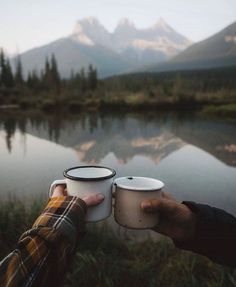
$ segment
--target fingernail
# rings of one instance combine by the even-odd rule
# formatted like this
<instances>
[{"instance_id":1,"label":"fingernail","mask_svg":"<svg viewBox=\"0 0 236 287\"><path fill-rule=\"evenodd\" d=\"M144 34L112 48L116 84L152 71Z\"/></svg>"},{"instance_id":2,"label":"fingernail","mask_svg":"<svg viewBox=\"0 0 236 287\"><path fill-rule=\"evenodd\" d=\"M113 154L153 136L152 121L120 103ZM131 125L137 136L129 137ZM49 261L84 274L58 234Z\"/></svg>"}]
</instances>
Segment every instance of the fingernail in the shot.
<instances>
[{"instance_id":1,"label":"fingernail","mask_svg":"<svg viewBox=\"0 0 236 287\"><path fill-rule=\"evenodd\" d=\"M144 209L146 211L151 211L152 210L152 206L150 202L146 201L144 203L143 201L141 205L142 209Z\"/></svg>"},{"instance_id":2,"label":"fingernail","mask_svg":"<svg viewBox=\"0 0 236 287\"><path fill-rule=\"evenodd\" d=\"M97 194L96 196L98 200L102 200L106 197L104 195L100 193L101 194Z\"/></svg>"}]
</instances>

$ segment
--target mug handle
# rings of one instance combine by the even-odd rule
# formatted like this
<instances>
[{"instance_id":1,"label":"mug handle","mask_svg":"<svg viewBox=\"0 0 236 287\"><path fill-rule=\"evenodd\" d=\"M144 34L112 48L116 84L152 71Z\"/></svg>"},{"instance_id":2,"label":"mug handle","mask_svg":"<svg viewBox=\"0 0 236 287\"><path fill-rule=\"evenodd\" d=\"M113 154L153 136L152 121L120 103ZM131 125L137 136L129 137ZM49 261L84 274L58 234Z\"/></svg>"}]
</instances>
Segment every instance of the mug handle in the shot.
<instances>
[{"instance_id":1,"label":"mug handle","mask_svg":"<svg viewBox=\"0 0 236 287\"><path fill-rule=\"evenodd\" d=\"M51 185L49 191L49 196L51 199L52 194L54 190L57 185L66 185L66 180L65 179L61 179L59 180L55 180Z\"/></svg>"}]
</instances>

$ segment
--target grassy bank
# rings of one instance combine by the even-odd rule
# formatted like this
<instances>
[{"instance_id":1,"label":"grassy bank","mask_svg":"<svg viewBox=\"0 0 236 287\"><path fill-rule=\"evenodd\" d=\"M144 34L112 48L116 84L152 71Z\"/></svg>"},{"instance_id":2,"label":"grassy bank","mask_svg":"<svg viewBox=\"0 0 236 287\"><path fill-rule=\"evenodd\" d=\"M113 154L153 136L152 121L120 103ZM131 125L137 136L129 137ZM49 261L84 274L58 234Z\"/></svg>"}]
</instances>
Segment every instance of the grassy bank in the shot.
<instances>
[{"instance_id":1,"label":"grassy bank","mask_svg":"<svg viewBox=\"0 0 236 287\"><path fill-rule=\"evenodd\" d=\"M205 114L217 116L220 116L230 118L236 118L236 103L234 104L230 104L215 106L216 105L211 105L204 107L203 112Z\"/></svg>"},{"instance_id":2,"label":"grassy bank","mask_svg":"<svg viewBox=\"0 0 236 287\"><path fill-rule=\"evenodd\" d=\"M213 263L205 257L199 256L192 253L178 250L171 242L165 238L158 242L153 242L151 239L143 242L124 241L114 236L108 229L99 230L95 229L90 230L80 245L78 253L76 255L72 272L68 276L67 286L120 286L138 287L161 286L175 287L192 286L200 287L203 286L228 286L235 286L236 282L236 271Z\"/></svg>"},{"instance_id":3,"label":"grassy bank","mask_svg":"<svg viewBox=\"0 0 236 287\"><path fill-rule=\"evenodd\" d=\"M0 95L0 108L11 108L24 111L33 109L35 110L47 112L55 112L59 110L66 112L99 111L115 110L118 111L141 111L145 110L160 111L165 110L169 111L188 110L201 110L204 108L204 113L220 113L223 108L226 115L233 114L232 109L235 111L236 101L236 93L228 93L227 91L223 91L216 93L201 93L203 92L193 93L190 91L180 91L174 95L167 96L161 93L157 92L149 94L149 92L145 91L136 92L120 91L107 92L98 90L92 93L76 94L61 94L57 97L53 94L49 93L33 95L26 94L16 97L13 95L6 99ZM214 106L218 110L213 110Z\"/></svg>"},{"instance_id":4,"label":"grassy bank","mask_svg":"<svg viewBox=\"0 0 236 287\"><path fill-rule=\"evenodd\" d=\"M164 238L158 242L153 242L151 239L143 242L136 242L119 238L105 225L99 228L95 225L89 225L87 233L81 241L72 267L68 274L65 286L98 286L107 287L114 286L121 287L125 286L134 287L165 286L172 287L183 286L210 287L228 287L236 285L236 272L232 269L215 264L206 258L189 252L181 251L175 248L171 241ZM17 200L11 200L0 205L0 228L1 232L0 241L1 246L0 253L2 258L15 247L17 240L24 230L30 227L42 208L43 204L42 200L36 201L31 204L27 205Z\"/></svg>"},{"instance_id":5,"label":"grassy bank","mask_svg":"<svg viewBox=\"0 0 236 287\"><path fill-rule=\"evenodd\" d=\"M6 87L0 87L0 106L17 106L22 110L30 109L32 108L49 112L60 109L72 111L91 110L141 110L145 109L152 110L198 110L209 105L214 105L216 106L236 103L236 85L235 81L236 67L204 70L167 72L159 73L129 74L109 78L96 80L96 85L92 85L92 82L88 79L81 77L70 79L61 79L56 86L53 83L49 84L44 77L37 80L33 86L25 80L20 86Z\"/></svg>"}]
</instances>

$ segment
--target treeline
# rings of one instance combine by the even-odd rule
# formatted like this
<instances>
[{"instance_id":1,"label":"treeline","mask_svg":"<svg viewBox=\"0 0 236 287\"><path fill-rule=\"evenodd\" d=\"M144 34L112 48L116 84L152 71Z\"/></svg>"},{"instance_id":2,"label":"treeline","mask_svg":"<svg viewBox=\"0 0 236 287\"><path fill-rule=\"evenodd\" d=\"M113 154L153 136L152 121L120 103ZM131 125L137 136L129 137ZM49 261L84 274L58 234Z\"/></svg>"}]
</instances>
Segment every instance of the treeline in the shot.
<instances>
[{"instance_id":1,"label":"treeline","mask_svg":"<svg viewBox=\"0 0 236 287\"><path fill-rule=\"evenodd\" d=\"M83 67L80 72L75 73L71 70L71 75L69 79L63 79L59 73L57 61L54 54L51 55L50 59L46 58L44 68L39 73L35 70L29 72L26 78L23 72L24 69L22 65L20 57L17 57L15 64L15 69L12 68L9 58L7 58L4 52L1 48L0 55L0 87L1 91L15 91L20 92L24 89L28 89L37 92L48 91L59 92L66 89L67 90L75 89L84 92L88 90L96 90L98 82L97 75L97 70L91 65L89 65L87 72Z\"/></svg>"},{"instance_id":2,"label":"treeline","mask_svg":"<svg viewBox=\"0 0 236 287\"><path fill-rule=\"evenodd\" d=\"M87 108L92 109L136 109L143 110L145 106L148 109L152 108L179 109L183 107L194 109L211 104L220 105L236 103L236 67L231 67L217 68L205 70L179 71L167 72L130 74L112 77L98 80L97 71L91 64L87 69L82 68L79 72L71 71L70 77L66 79L61 77L58 67L58 64L54 54L45 59L44 68L39 72L35 70L29 72L26 76L19 56L16 60L14 71L12 68L11 63L1 49L0 56L0 105L8 106L13 105L23 108L33 108L51 110L58 106L75 110Z\"/></svg>"},{"instance_id":3,"label":"treeline","mask_svg":"<svg viewBox=\"0 0 236 287\"><path fill-rule=\"evenodd\" d=\"M158 87L163 90L163 91L167 96L171 94L174 86L182 86L182 88L189 88L195 91L200 92L212 92L224 89L227 90L236 90L236 66L229 66L231 67L226 67L207 69L199 70L175 71L151 73L144 73L128 74L119 76L111 77L106 80L106 84L107 88L111 90L116 89L129 91L134 92L140 91L145 89L148 90Z\"/></svg>"}]
</instances>

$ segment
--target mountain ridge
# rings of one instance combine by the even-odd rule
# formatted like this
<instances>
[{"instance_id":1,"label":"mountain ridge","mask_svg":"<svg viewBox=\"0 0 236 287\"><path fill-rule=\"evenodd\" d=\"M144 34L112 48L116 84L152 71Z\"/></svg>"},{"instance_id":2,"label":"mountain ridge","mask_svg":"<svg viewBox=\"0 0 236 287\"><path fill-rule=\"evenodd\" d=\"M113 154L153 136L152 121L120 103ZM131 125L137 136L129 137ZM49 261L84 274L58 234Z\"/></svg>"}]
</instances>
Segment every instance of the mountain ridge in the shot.
<instances>
[{"instance_id":1,"label":"mountain ridge","mask_svg":"<svg viewBox=\"0 0 236 287\"><path fill-rule=\"evenodd\" d=\"M162 71L175 70L192 69L211 68L225 66L236 65L236 22L233 23L221 30L217 33L199 42L192 45L167 62L162 64L157 64L149 67L146 67L146 71Z\"/></svg>"},{"instance_id":2,"label":"mountain ridge","mask_svg":"<svg viewBox=\"0 0 236 287\"><path fill-rule=\"evenodd\" d=\"M82 67L86 68L90 64L97 68L99 76L102 77L128 72L140 66L146 65L155 62L161 62L178 53L190 45L191 41L177 32L162 19L160 19L153 25L147 28L139 29L127 18L121 19L114 31L110 33L94 16L77 21L72 33L67 37L61 38L40 47L35 48L25 52L21 56L22 63L25 68L25 74L31 70L35 70L39 72L43 68L46 57L50 57L52 53L55 54L60 72L63 77L69 77L72 69L75 72L79 72Z\"/></svg>"}]
</instances>

